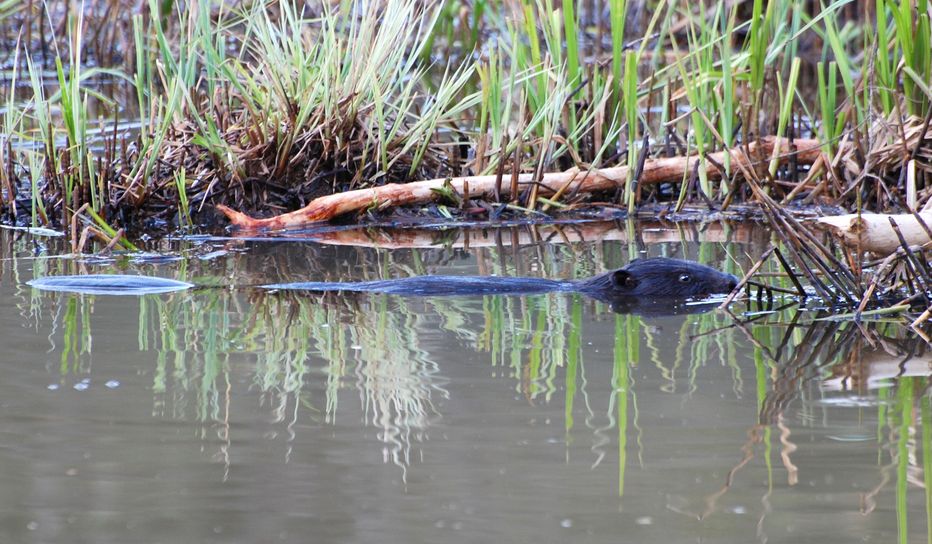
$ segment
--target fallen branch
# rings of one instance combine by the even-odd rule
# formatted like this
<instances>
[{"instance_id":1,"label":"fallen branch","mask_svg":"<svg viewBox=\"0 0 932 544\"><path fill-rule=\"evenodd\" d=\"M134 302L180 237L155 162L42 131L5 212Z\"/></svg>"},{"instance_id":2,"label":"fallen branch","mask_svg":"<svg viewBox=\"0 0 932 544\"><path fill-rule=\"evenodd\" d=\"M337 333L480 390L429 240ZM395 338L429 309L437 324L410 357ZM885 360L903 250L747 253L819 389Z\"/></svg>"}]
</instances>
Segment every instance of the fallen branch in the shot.
<instances>
[{"instance_id":1,"label":"fallen branch","mask_svg":"<svg viewBox=\"0 0 932 544\"><path fill-rule=\"evenodd\" d=\"M392 184L330 195L318 198L299 210L264 219L256 219L223 205L216 206L235 226L246 229L282 229L331 220L339 215L371 208L384 208L429 202L436 198L436 191L447 186L462 195L468 183L470 197L491 197L496 192L498 175L493 175L438 179L400 184ZM628 175L628 166L587 170L574 168L564 172L544 174L539 181L539 194L545 196L560 192L571 194L612 190L624 185ZM638 183L645 184L682 181L686 172L691 172L699 156L694 155L687 157L659 158L646 160ZM769 137L749 145L748 153L738 147L730 151L730 162L734 170L747 169L761 172L766 168L777 138ZM797 152L783 155L779 158L785 163L794 153L798 164L811 164L821 155L819 141L795 139ZM721 173L714 164L724 164L726 152L710 153L707 165L709 178L720 179ZM527 185L534 182L534 173L518 175L518 183L501 187L501 197L510 199L515 186ZM791 146L787 139L780 139L780 149L787 149Z\"/></svg>"}]
</instances>

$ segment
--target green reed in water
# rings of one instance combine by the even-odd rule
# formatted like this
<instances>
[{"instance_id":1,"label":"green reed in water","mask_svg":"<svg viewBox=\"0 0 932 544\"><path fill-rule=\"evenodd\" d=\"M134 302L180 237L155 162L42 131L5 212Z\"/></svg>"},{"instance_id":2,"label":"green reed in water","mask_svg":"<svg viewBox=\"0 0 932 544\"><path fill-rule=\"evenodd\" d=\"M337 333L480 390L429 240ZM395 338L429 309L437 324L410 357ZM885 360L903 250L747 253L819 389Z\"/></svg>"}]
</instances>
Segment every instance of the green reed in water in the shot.
<instances>
[{"instance_id":1,"label":"green reed in water","mask_svg":"<svg viewBox=\"0 0 932 544\"><path fill-rule=\"evenodd\" d=\"M923 474L924 478L925 509L927 524L927 542L932 543L932 489L929 488L932 483L932 399L927 395L922 395L919 400L919 413L921 420L921 441Z\"/></svg>"},{"instance_id":2,"label":"green reed in water","mask_svg":"<svg viewBox=\"0 0 932 544\"><path fill-rule=\"evenodd\" d=\"M904 544L908 542L907 508L908 470L910 462L908 447L913 417L913 386L912 379L907 379L901 381L898 388L897 401L899 405L898 434L896 446L896 510L899 542Z\"/></svg>"}]
</instances>

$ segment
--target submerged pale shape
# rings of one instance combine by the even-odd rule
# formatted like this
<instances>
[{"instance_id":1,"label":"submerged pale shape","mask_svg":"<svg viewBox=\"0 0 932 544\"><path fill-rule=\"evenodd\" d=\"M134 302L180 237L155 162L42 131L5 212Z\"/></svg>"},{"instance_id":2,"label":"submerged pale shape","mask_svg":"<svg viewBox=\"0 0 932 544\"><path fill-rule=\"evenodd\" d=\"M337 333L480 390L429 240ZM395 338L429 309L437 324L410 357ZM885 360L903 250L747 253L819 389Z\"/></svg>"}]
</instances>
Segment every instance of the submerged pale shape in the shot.
<instances>
[{"instance_id":1,"label":"submerged pale shape","mask_svg":"<svg viewBox=\"0 0 932 544\"><path fill-rule=\"evenodd\" d=\"M70 292L86 294L103 295L140 295L164 293L185 290L195 286L189 283L165 278L131 275L121 275L101 274L99 275L80 275L45 277L28 281L28 285L41 290Z\"/></svg>"}]
</instances>

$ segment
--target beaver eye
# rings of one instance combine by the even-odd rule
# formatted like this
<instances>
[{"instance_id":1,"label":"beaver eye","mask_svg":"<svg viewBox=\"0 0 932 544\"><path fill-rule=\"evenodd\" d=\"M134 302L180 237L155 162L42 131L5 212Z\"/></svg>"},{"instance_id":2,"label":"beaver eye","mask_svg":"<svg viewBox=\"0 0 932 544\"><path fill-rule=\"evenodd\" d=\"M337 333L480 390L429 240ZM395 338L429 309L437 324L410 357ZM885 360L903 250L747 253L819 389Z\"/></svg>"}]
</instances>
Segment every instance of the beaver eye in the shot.
<instances>
[{"instance_id":1,"label":"beaver eye","mask_svg":"<svg viewBox=\"0 0 932 544\"><path fill-rule=\"evenodd\" d=\"M689 283L690 283L691 279L691 277L688 273L684 273L679 275L678 280L679 282L684 284Z\"/></svg>"}]
</instances>

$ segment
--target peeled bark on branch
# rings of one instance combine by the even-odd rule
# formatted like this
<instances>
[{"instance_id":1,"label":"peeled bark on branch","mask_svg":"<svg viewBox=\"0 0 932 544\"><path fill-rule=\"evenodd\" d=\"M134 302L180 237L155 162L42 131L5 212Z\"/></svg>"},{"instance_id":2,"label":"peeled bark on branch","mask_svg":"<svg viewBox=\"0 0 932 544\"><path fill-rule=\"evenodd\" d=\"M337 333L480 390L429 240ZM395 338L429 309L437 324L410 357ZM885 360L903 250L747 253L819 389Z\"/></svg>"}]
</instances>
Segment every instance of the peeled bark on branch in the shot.
<instances>
[{"instance_id":1,"label":"peeled bark on branch","mask_svg":"<svg viewBox=\"0 0 932 544\"><path fill-rule=\"evenodd\" d=\"M890 218L894 220L908 245L922 245L931 241L928 234L913 214L888 214L862 213L823 217L816 220L818 224L840 239L846 246L863 251L875 253L881 256L889 255L902 246L890 222ZM932 211L923 211L918 214L926 226L932 228Z\"/></svg>"},{"instance_id":2,"label":"peeled bark on branch","mask_svg":"<svg viewBox=\"0 0 932 544\"><path fill-rule=\"evenodd\" d=\"M343 214L371 208L382 208L430 202L437 197L435 190L443 188L447 184L460 194L464 193L467 184L470 197L489 197L494 194L497 175L437 179L400 184L393 184L339 193L318 198L299 210L264 219L256 219L222 205L216 206L235 226L246 229L266 229L277 230L326 221ZM628 177L628 166L587 170L574 168L564 172L544 174L539 183L539 195L584 193L612 190L623 186ZM659 158L646 160L638 183L645 184L682 181L692 170L699 157L695 155L687 157ZM761 172L767 167L777 138L769 137L750 144L747 155L742 147L730 150L733 173L744 169ZM797 164L811 164L822 154L818 140L797 139L793 141L797 149L795 153ZM706 162L709 178L718 179L722 175L714 164L725 164L725 151L708 155L711 160ZM533 181L533 173L519 175L518 184L521 190ZM510 193L511 183L506 175L501 188L501 197L514 198ZM781 150L789 150L789 141L784 138L779 141ZM794 153L782 153L780 159L785 162Z\"/></svg>"}]
</instances>

